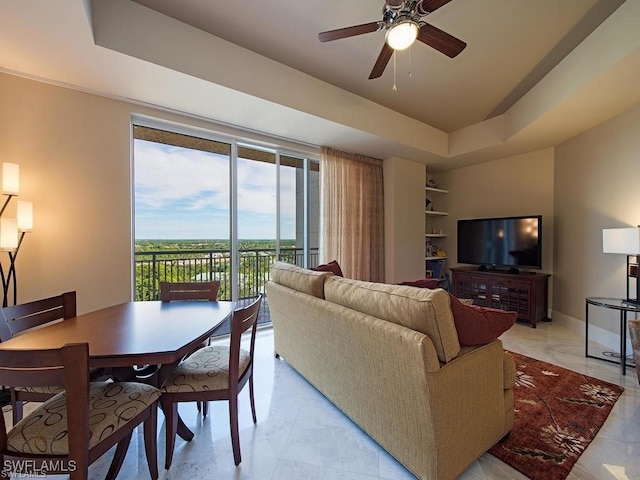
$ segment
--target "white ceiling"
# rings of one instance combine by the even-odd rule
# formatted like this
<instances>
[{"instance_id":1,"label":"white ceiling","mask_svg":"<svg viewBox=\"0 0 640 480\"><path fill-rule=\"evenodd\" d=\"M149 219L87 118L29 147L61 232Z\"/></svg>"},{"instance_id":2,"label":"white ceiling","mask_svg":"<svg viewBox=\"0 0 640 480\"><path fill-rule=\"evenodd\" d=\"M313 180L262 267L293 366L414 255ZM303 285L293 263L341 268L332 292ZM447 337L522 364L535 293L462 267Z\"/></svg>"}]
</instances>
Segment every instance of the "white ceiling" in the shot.
<instances>
[{"instance_id":1,"label":"white ceiling","mask_svg":"<svg viewBox=\"0 0 640 480\"><path fill-rule=\"evenodd\" d=\"M640 17L640 0L453 0L425 18L428 22L468 43L466 50L452 60L420 42L397 56L396 81L398 91L393 91L393 58L381 79L367 79L384 41L383 31L320 44L318 32L379 20L384 2L377 0L233 1L177 0L17 0L1 2L0 70L113 97L127 99L183 113L232 124L314 145L328 145L383 158L394 155L422 161L444 169L554 144L631 107L640 101L634 81L640 71L639 36L633 33Z\"/></svg>"},{"instance_id":2,"label":"white ceiling","mask_svg":"<svg viewBox=\"0 0 640 480\"><path fill-rule=\"evenodd\" d=\"M139 3L205 31L447 132L454 131L486 119L492 112L596 4L596 0L454 0L426 17L427 21L466 42L468 46L458 57L452 59L417 41L408 51L398 53L396 72L397 91L393 91L393 58L380 79L366 80L384 43L384 31L323 43L318 42L318 32L380 20L384 0L353 0L347 1L307 0L303 1L273 0L257 3L252 0L235 0L231 2L208 2L200 0L134 0ZM608 7L620 4L607 0L602 4Z\"/></svg>"}]
</instances>

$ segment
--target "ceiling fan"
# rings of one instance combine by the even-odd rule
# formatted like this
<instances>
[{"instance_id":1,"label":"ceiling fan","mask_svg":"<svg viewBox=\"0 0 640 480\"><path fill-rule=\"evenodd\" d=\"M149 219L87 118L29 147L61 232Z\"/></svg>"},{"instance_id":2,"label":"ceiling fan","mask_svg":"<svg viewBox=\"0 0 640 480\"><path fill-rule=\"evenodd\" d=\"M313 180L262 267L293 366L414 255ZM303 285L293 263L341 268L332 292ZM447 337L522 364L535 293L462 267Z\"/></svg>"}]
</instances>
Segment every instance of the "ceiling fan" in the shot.
<instances>
[{"instance_id":1,"label":"ceiling fan","mask_svg":"<svg viewBox=\"0 0 640 480\"><path fill-rule=\"evenodd\" d=\"M424 17L450 2L452 0L412 0L406 1L386 0L382 13L383 20L319 33L319 41L324 42L380 31L386 30L385 43L370 74L369 79L377 78L382 75L392 55L395 50L402 50L410 46L416 39L421 42L452 58L456 56L466 47L466 43L451 35L423 21Z\"/></svg>"}]
</instances>

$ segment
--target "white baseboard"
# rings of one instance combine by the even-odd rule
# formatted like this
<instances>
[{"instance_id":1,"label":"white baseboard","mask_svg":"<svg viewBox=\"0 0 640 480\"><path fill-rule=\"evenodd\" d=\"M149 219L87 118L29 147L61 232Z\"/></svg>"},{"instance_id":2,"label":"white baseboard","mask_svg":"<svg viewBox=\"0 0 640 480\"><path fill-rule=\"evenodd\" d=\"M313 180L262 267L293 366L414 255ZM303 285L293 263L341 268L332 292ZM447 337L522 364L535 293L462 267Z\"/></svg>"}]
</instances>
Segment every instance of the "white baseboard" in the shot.
<instances>
[{"instance_id":1,"label":"white baseboard","mask_svg":"<svg viewBox=\"0 0 640 480\"><path fill-rule=\"evenodd\" d=\"M615 333L595 325L589 324L589 337L590 343L595 342L610 350L618 352L620 348L620 337L619 333ZM552 315L553 322L568 329L581 336L584 342L585 334L585 323L584 321L557 311L553 310ZM627 353L632 352L631 342L627 331Z\"/></svg>"}]
</instances>

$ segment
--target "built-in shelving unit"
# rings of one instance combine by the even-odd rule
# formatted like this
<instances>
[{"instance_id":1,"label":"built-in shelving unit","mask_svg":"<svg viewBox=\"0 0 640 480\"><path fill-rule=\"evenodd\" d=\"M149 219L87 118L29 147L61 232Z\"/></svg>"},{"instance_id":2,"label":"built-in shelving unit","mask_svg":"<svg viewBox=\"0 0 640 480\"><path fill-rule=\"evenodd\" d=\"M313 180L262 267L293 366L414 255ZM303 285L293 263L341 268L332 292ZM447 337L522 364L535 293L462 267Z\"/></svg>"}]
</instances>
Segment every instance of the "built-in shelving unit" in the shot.
<instances>
[{"instance_id":1,"label":"built-in shelving unit","mask_svg":"<svg viewBox=\"0 0 640 480\"><path fill-rule=\"evenodd\" d=\"M434 241L447 239L448 235L438 224L438 218L448 215L448 212L436 209L434 209L433 200L441 196L449 193L447 189L425 186L425 198L431 201L426 203L425 218L425 276L430 277L435 277L441 280L440 286L446 287L446 270L445 265L447 256L437 255L440 245L436 246Z\"/></svg>"}]
</instances>

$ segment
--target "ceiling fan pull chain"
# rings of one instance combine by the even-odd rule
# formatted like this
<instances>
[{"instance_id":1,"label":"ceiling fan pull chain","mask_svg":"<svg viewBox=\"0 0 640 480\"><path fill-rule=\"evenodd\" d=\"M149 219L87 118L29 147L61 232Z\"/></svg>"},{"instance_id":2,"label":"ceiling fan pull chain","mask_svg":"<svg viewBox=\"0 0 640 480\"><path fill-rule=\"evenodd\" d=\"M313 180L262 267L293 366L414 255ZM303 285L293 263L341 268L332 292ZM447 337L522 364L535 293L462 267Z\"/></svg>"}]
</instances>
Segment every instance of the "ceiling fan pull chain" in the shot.
<instances>
[{"instance_id":1,"label":"ceiling fan pull chain","mask_svg":"<svg viewBox=\"0 0 640 480\"><path fill-rule=\"evenodd\" d=\"M409 56L409 66L408 75L411 79L412 75L412 49L410 46L408 50Z\"/></svg>"},{"instance_id":2,"label":"ceiling fan pull chain","mask_svg":"<svg viewBox=\"0 0 640 480\"><path fill-rule=\"evenodd\" d=\"M397 91L396 82L396 58L397 54L395 50L393 53L393 75L394 79L393 82L393 86L392 90L395 91Z\"/></svg>"}]
</instances>

